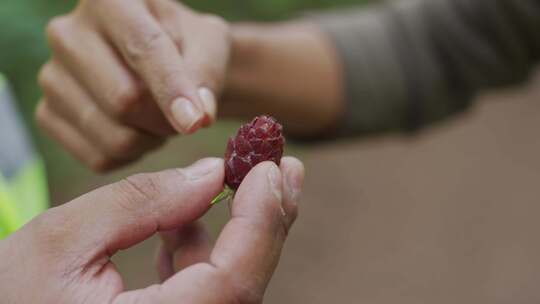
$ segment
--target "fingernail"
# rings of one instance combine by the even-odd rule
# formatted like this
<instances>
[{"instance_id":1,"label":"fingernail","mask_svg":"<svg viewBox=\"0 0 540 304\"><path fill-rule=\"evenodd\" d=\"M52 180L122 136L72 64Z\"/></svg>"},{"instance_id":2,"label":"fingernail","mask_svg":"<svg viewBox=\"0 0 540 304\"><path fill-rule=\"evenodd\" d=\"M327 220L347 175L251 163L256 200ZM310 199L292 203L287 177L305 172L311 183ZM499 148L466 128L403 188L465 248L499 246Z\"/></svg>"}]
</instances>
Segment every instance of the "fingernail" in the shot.
<instances>
[{"instance_id":1,"label":"fingernail","mask_svg":"<svg viewBox=\"0 0 540 304\"><path fill-rule=\"evenodd\" d=\"M268 170L267 173L272 192L273 192L277 199L280 201L282 200L282 190L281 175L280 171L275 164L272 164Z\"/></svg>"},{"instance_id":2,"label":"fingernail","mask_svg":"<svg viewBox=\"0 0 540 304\"><path fill-rule=\"evenodd\" d=\"M222 160L218 158L207 158L200 160L188 167L182 170L187 176L190 180L194 180L203 177L216 170L223 166Z\"/></svg>"},{"instance_id":3,"label":"fingernail","mask_svg":"<svg viewBox=\"0 0 540 304\"><path fill-rule=\"evenodd\" d=\"M192 131L193 126L197 123L202 119L203 115L200 110L195 107L192 102L185 98L179 98L174 100L171 106L171 111L174 118L184 133L188 133Z\"/></svg>"},{"instance_id":4,"label":"fingernail","mask_svg":"<svg viewBox=\"0 0 540 304\"><path fill-rule=\"evenodd\" d=\"M302 191L303 177L304 179L303 174L289 170L286 175L286 186L288 193L288 194L291 199L293 203L297 204L300 200L301 195Z\"/></svg>"},{"instance_id":5,"label":"fingernail","mask_svg":"<svg viewBox=\"0 0 540 304\"><path fill-rule=\"evenodd\" d=\"M215 120L217 113L217 104L216 99L214 94L210 89L203 87L198 90L198 93L201 100L205 109L205 111L210 117L212 121Z\"/></svg>"}]
</instances>

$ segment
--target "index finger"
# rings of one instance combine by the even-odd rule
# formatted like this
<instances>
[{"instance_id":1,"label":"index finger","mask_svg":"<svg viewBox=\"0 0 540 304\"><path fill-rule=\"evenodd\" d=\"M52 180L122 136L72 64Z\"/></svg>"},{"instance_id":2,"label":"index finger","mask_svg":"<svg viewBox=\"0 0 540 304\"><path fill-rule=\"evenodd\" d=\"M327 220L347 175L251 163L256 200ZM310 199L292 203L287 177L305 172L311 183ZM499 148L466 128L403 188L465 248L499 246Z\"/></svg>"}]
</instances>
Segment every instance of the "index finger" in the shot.
<instances>
[{"instance_id":1,"label":"index finger","mask_svg":"<svg viewBox=\"0 0 540 304\"><path fill-rule=\"evenodd\" d=\"M247 176L237 192L232 207L232 218L223 230L211 255L210 261L214 266L228 274L227 276L232 282L233 286L240 286L258 294L262 295L276 267L280 257L281 251L289 230L296 216L296 202L290 202L296 199L299 195L292 195L285 184L292 184L296 188L301 187L303 176L303 165L297 160L288 159L283 165L288 167L281 171L275 164L268 162L263 163L254 168ZM291 183L291 177L296 180Z\"/></svg>"},{"instance_id":2,"label":"index finger","mask_svg":"<svg viewBox=\"0 0 540 304\"><path fill-rule=\"evenodd\" d=\"M108 1L108 5L98 13L100 26L127 63L145 83L149 88L158 104L172 126L181 133L191 133L198 129L206 119L203 104L198 95L198 84L193 81L178 48L174 42L160 26L156 19L152 16L149 9L143 1Z\"/></svg>"}]
</instances>

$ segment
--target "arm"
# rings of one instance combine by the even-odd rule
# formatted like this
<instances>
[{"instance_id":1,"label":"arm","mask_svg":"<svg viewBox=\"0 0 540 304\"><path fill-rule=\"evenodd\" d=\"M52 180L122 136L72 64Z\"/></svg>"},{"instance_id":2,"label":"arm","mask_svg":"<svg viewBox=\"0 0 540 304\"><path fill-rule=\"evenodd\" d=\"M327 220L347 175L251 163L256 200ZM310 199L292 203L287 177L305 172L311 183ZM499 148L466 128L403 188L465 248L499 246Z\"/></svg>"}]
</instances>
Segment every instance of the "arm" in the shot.
<instances>
[{"instance_id":1,"label":"arm","mask_svg":"<svg viewBox=\"0 0 540 304\"><path fill-rule=\"evenodd\" d=\"M225 84L225 91L220 104L221 114L227 117L240 118L249 118L261 113L269 113L275 116L286 125L286 130L293 135L302 136L319 135L335 128L339 117L344 111L342 80L343 73L335 50L327 36L315 25L303 22L291 22L279 24L240 24L233 27L232 36L232 56Z\"/></svg>"},{"instance_id":2,"label":"arm","mask_svg":"<svg viewBox=\"0 0 540 304\"><path fill-rule=\"evenodd\" d=\"M40 80L44 95L36 116L42 128L85 163L96 170L107 170L134 160L161 144L174 130L188 134L213 122L216 108L215 96L223 94L219 109L224 116L244 118L262 113L272 114L282 121L288 133L302 138L416 129L464 110L478 91L486 88L513 84L525 80L540 55L540 5L536 0L421 0L399 1L358 11L318 16L286 23L229 25L219 18L198 13L172 0L148 0L156 7L152 11L140 0L133 7L130 0L104 1L99 2L82 0L77 10L51 23L48 33L54 56L41 71Z\"/></svg>"},{"instance_id":3,"label":"arm","mask_svg":"<svg viewBox=\"0 0 540 304\"><path fill-rule=\"evenodd\" d=\"M466 108L475 94L482 89L514 84L525 80L540 55L540 2L533 0L429 0L399 1L352 12L321 15L305 21L307 25L242 26L233 37L233 58L225 92L224 113L249 114L256 111L269 112L281 118L288 130L300 135L317 135L330 126L339 126L343 132L359 133L414 129L449 116ZM234 61L235 52L244 60Z\"/></svg>"}]
</instances>

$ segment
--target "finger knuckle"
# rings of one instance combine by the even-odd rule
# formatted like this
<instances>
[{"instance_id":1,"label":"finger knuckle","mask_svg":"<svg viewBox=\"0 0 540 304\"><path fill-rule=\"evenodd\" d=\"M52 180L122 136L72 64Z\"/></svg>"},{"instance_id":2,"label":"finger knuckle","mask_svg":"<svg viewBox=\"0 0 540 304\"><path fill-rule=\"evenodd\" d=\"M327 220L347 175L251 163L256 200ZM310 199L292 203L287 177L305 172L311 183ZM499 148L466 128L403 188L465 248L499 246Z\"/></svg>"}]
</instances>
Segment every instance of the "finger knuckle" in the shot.
<instances>
[{"instance_id":1,"label":"finger knuckle","mask_svg":"<svg viewBox=\"0 0 540 304\"><path fill-rule=\"evenodd\" d=\"M112 160L114 159L103 156L98 156L86 162L89 168L95 172L100 173L105 173L109 171L113 168L114 168L115 160Z\"/></svg>"},{"instance_id":2,"label":"finger knuckle","mask_svg":"<svg viewBox=\"0 0 540 304\"><path fill-rule=\"evenodd\" d=\"M160 188L156 180L156 178L153 174L145 173L141 173L139 174L133 175L126 178L122 181L120 185L123 189L129 193L137 195L136 201L152 201L159 196L160 192Z\"/></svg>"},{"instance_id":3,"label":"finger knuckle","mask_svg":"<svg viewBox=\"0 0 540 304\"><path fill-rule=\"evenodd\" d=\"M46 126L48 119L49 115L48 110L49 112L48 107L45 101L43 101L43 100L39 102L34 114L35 119L38 125L39 126L43 128Z\"/></svg>"},{"instance_id":4,"label":"finger knuckle","mask_svg":"<svg viewBox=\"0 0 540 304\"><path fill-rule=\"evenodd\" d=\"M158 227L157 216L154 216L157 210L153 210L154 202L159 196L160 190L153 177L150 174L144 173L130 176L112 185L113 191L118 194L116 199L113 202L116 207L126 213L129 214L136 219L144 216L145 217L151 216L156 219L156 230Z\"/></svg>"},{"instance_id":5,"label":"finger knuckle","mask_svg":"<svg viewBox=\"0 0 540 304\"><path fill-rule=\"evenodd\" d=\"M128 62L129 62L133 65L137 65L142 60L146 58L158 48L164 38L164 34L161 30L157 29L150 29L146 26L142 25L137 25L135 29L132 34L128 35L124 44L123 49L125 55Z\"/></svg>"},{"instance_id":6,"label":"finger knuckle","mask_svg":"<svg viewBox=\"0 0 540 304\"><path fill-rule=\"evenodd\" d=\"M52 76L53 76L52 71L52 63L49 62L44 65L43 66L40 70L37 77L39 86L43 89L45 90L49 90L53 85Z\"/></svg>"},{"instance_id":7,"label":"finger knuckle","mask_svg":"<svg viewBox=\"0 0 540 304\"><path fill-rule=\"evenodd\" d=\"M154 177L148 173L141 173L135 175L129 176L115 184L113 184L114 192L118 194L114 204L117 208L130 215L135 219L145 217L154 221L155 230L159 228L158 217L156 214L158 210L154 210L154 206L158 206L160 204L153 202L159 199L160 193L160 189Z\"/></svg>"},{"instance_id":8,"label":"finger knuckle","mask_svg":"<svg viewBox=\"0 0 540 304\"><path fill-rule=\"evenodd\" d=\"M90 130L96 127L96 122L95 124L96 119L99 115L99 110L95 105L91 104L86 104L88 105L83 105L78 107L78 111L76 113L76 117L75 121L76 126L83 130Z\"/></svg>"},{"instance_id":9,"label":"finger knuckle","mask_svg":"<svg viewBox=\"0 0 540 304\"><path fill-rule=\"evenodd\" d=\"M119 192L123 194L128 198L118 203L125 205L122 208L137 214L144 214L156 220L166 214L170 214L174 209L173 201L178 198L174 197L177 192L178 187L182 187L185 180L183 175L178 177L175 169L169 170L157 173L142 173L130 176L119 182L116 186ZM155 226L160 226L156 222ZM170 182L174 179L174 183Z\"/></svg>"},{"instance_id":10,"label":"finger knuckle","mask_svg":"<svg viewBox=\"0 0 540 304\"><path fill-rule=\"evenodd\" d=\"M118 132L116 136L113 137L113 141L109 143L110 151L113 156L121 158L133 154L133 150L137 147L141 139L141 135L135 131L130 129L125 129L127 130L122 130Z\"/></svg>"},{"instance_id":11,"label":"finger knuckle","mask_svg":"<svg viewBox=\"0 0 540 304\"><path fill-rule=\"evenodd\" d=\"M40 70L37 77L38 84L42 91L43 95L47 98L50 103L57 102L65 97L65 92L61 78L58 77L61 72L60 68L57 63L47 62Z\"/></svg>"},{"instance_id":12,"label":"finger knuckle","mask_svg":"<svg viewBox=\"0 0 540 304\"><path fill-rule=\"evenodd\" d=\"M46 30L46 35L50 46L58 50L65 51L69 50L68 38L70 34L71 22L69 17L65 16L54 17L47 25Z\"/></svg>"},{"instance_id":13,"label":"finger knuckle","mask_svg":"<svg viewBox=\"0 0 540 304\"><path fill-rule=\"evenodd\" d=\"M121 85L116 89L109 94L109 102L111 106L113 113L116 117L121 118L132 112L139 103L141 96L141 89L137 85L130 83L126 83L128 84Z\"/></svg>"}]
</instances>

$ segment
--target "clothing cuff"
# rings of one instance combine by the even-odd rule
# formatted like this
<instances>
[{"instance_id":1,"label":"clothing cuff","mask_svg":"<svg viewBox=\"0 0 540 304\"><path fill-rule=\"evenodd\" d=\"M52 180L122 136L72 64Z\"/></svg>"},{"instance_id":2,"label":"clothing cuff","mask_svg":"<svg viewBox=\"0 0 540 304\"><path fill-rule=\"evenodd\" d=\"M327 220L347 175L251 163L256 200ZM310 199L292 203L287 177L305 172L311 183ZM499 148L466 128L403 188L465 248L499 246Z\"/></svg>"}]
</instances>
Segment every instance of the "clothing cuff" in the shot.
<instances>
[{"instance_id":1,"label":"clothing cuff","mask_svg":"<svg viewBox=\"0 0 540 304\"><path fill-rule=\"evenodd\" d=\"M363 133L369 133L402 129L406 123L407 99L407 87L403 78L404 74L389 33L387 18L388 14L384 7L372 7L352 11L310 15L309 19L317 24L328 36L334 44L341 61L344 77L344 87L346 102L346 112L340 131L340 135L357 135Z\"/></svg>"}]
</instances>

